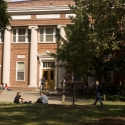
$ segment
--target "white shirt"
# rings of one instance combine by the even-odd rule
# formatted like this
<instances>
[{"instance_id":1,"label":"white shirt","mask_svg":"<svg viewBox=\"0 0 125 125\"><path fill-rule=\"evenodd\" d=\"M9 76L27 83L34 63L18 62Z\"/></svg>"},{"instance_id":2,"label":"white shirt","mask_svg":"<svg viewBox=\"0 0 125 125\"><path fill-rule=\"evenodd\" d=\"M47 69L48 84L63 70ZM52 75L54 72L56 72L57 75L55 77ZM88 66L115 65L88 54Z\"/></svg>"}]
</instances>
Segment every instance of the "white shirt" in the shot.
<instances>
[{"instance_id":1,"label":"white shirt","mask_svg":"<svg viewBox=\"0 0 125 125\"><path fill-rule=\"evenodd\" d=\"M47 104L48 102L48 97L47 96L43 94L40 98L41 99L42 99L43 104Z\"/></svg>"}]
</instances>

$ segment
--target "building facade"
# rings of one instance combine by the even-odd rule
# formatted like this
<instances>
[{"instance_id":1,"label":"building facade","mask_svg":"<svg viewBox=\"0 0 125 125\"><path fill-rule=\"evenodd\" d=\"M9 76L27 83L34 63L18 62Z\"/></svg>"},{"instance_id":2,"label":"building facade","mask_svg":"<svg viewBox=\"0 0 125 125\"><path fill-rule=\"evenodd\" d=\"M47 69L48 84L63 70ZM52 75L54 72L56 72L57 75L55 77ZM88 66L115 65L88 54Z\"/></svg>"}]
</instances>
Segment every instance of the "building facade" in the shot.
<instances>
[{"instance_id":1,"label":"building facade","mask_svg":"<svg viewBox=\"0 0 125 125\"><path fill-rule=\"evenodd\" d=\"M4 29L0 30L0 82L5 84L6 83L12 87L39 87L42 76L44 75L46 79L47 88L55 89L59 84L62 79L67 75L65 69L59 67L60 62L56 61L56 59L50 56L49 57L49 53L56 52L57 45L56 38L57 34L59 34L65 38L64 26L72 23L68 16L74 16L67 4L74 4L73 0L38 0L20 1L6 0L8 3L8 11L11 15L12 19L9 26ZM120 80L123 84L124 80L125 82L123 74L110 72L102 77L101 83L118 84ZM88 83L90 87L93 86L95 81L95 77L80 76L76 76L76 82L81 83Z\"/></svg>"},{"instance_id":2,"label":"building facade","mask_svg":"<svg viewBox=\"0 0 125 125\"><path fill-rule=\"evenodd\" d=\"M56 35L59 34L64 37L65 37L64 28L65 25L71 23L71 22L68 16L72 14L69 9L68 4L73 4L73 0L52 0L54 1L49 0L43 1L45 0L32 0L32 1L10 2L8 2L8 11L11 15L12 19L10 22L11 25L7 27L3 30L1 30L0 37L0 79L1 83L7 83L9 86L14 87L38 87L40 84L41 77L44 75L46 79L46 83L48 88L55 88L59 82L65 75L65 71L64 69L57 66L58 62L52 57L48 55L49 54L47 53L54 52L57 47L56 39Z\"/></svg>"}]
</instances>

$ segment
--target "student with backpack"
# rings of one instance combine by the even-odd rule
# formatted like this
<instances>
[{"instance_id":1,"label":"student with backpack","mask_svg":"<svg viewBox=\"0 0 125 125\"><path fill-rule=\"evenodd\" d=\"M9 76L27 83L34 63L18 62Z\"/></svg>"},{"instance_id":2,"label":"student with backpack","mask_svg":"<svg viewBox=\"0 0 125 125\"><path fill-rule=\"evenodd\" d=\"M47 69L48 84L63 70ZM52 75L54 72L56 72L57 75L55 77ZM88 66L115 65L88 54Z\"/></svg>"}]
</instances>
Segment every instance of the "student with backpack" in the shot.
<instances>
[{"instance_id":1,"label":"student with backpack","mask_svg":"<svg viewBox=\"0 0 125 125\"><path fill-rule=\"evenodd\" d=\"M61 81L60 83L62 87L63 92L65 92L66 84L65 76Z\"/></svg>"},{"instance_id":2,"label":"student with backpack","mask_svg":"<svg viewBox=\"0 0 125 125\"><path fill-rule=\"evenodd\" d=\"M46 86L45 81L46 81L44 75L41 80L41 85L40 90L41 88L40 92L40 94L42 90L43 91L44 90Z\"/></svg>"},{"instance_id":3,"label":"student with backpack","mask_svg":"<svg viewBox=\"0 0 125 125\"><path fill-rule=\"evenodd\" d=\"M99 81L96 81L95 85L96 83L96 89L94 93L96 94L96 99L93 105L97 105L95 104L99 101L102 107L103 105L103 103L100 96L102 93L102 87L99 83Z\"/></svg>"}]
</instances>

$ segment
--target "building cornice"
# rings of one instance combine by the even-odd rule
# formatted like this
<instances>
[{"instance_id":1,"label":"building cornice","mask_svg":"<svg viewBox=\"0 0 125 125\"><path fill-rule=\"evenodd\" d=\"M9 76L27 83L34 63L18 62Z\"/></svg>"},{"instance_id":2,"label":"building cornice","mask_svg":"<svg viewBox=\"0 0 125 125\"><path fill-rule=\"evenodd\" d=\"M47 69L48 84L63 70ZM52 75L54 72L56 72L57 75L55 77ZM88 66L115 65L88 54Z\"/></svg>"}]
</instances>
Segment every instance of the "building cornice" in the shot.
<instances>
[{"instance_id":1,"label":"building cornice","mask_svg":"<svg viewBox=\"0 0 125 125\"><path fill-rule=\"evenodd\" d=\"M8 8L8 12L12 15L18 15L22 14L20 15L25 14L37 14L35 13L39 14L54 13L71 13L70 10L69 6L67 5L63 5L65 6L43 6L39 7L41 6L37 7L27 7L13 8L15 7L11 8Z\"/></svg>"}]
</instances>

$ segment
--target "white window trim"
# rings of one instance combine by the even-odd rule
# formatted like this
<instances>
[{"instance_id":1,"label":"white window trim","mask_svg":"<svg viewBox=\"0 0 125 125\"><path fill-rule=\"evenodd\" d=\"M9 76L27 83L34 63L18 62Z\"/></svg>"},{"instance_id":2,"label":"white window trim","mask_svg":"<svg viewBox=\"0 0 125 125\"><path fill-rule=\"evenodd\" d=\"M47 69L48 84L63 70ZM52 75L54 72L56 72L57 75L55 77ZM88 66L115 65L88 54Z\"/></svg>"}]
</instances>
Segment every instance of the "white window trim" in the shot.
<instances>
[{"instance_id":1,"label":"white window trim","mask_svg":"<svg viewBox=\"0 0 125 125\"><path fill-rule=\"evenodd\" d=\"M104 81L103 74L102 77L102 83L113 83L113 73L114 72L110 71L106 73L111 73L112 75L111 81L108 82Z\"/></svg>"},{"instance_id":2,"label":"white window trim","mask_svg":"<svg viewBox=\"0 0 125 125\"><path fill-rule=\"evenodd\" d=\"M18 65L19 62L24 62L24 68L25 66L25 61L18 61L16 63L16 81L25 81L25 67L24 70L24 80L17 80L17 73L18 69L17 71Z\"/></svg>"},{"instance_id":3,"label":"white window trim","mask_svg":"<svg viewBox=\"0 0 125 125\"><path fill-rule=\"evenodd\" d=\"M56 27L40 27L39 30L39 43L52 43L56 43ZM48 42L49 41L46 42L46 28L53 28L53 41L51 42L52 41ZM43 41L40 41L40 29L43 28Z\"/></svg>"},{"instance_id":4,"label":"white window trim","mask_svg":"<svg viewBox=\"0 0 125 125\"><path fill-rule=\"evenodd\" d=\"M16 42L13 42L13 30L12 31L12 43L31 43L29 42L28 41L28 27L19 27L17 28L12 28L15 29L16 29ZM26 30L25 35L25 42L18 42L18 29L25 29Z\"/></svg>"}]
</instances>

